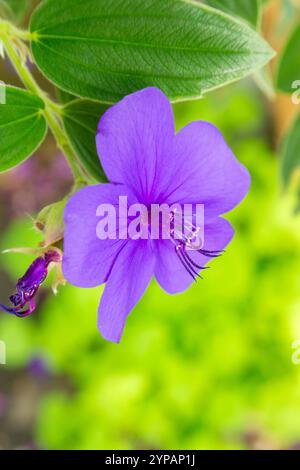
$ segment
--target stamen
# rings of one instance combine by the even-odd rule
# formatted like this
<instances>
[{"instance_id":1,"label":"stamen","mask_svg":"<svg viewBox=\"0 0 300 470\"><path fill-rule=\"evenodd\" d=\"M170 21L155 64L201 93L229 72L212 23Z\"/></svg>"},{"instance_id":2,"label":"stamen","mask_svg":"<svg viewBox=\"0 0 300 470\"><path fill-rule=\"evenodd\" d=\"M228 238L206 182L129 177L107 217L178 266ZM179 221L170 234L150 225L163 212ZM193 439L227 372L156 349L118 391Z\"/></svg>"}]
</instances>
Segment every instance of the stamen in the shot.
<instances>
[{"instance_id":1,"label":"stamen","mask_svg":"<svg viewBox=\"0 0 300 470\"><path fill-rule=\"evenodd\" d=\"M207 269L210 267L208 266L202 267L204 266L199 265L193 261L191 257L189 256L187 252L184 252L185 255L188 259L191 264L197 268L202 270L203 269Z\"/></svg>"},{"instance_id":2,"label":"stamen","mask_svg":"<svg viewBox=\"0 0 300 470\"><path fill-rule=\"evenodd\" d=\"M199 253L207 257L214 258L216 258L220 256L224 253L224 250L209 251L209 250L200 249L196 251L200 252Z\"/></svg>"},{"instance_id":3,"label":"stamen","mask_svg":"<svg viewBox=\"0 0 300 470\"><path fill-rule=\"evenodd\" d=\"M215 258L220 256L223 252L223 250L208 250L198 247L203 245L203 241L199 235L201 228L195 226L190 220L183 220L183 227L175 218L176 209L175 211L170 213L170 220L173 224L170 230L171 238L172 243L175 245L175 251L181 263L194 280L198 277L203 279L198 270L208 269L210 266L201 266L194 261L188 253L186 249L190 249L210 258Z\"/></svg>"},{"instance_id":4,"label":"stamen","mask_svg":"<svg viewBox=\"0 0 300 470\"><path fill-rule=\"evenodd\" d=\"M186 250L182 250L182 252L181 253L187 264L195 275L200 278L203 279L201 275L197 272L195 268L192 264L191 262L190 264L190 259L187 255L185 251Z\"/></svg>"},{"instance_id":5,"label":"stamen","mask_svg":"<svg viewBox=\"0 0 300 470\"><path fill-rule=\"evenodd\" d=\"M195 282L196 280L196 278L194 273L189 267L186 263L186 262L183 257L182 259L181 253L182 254L180 249L178 249L179 247L180 246L175 247L175 251L178 257L178 258L186 270L190 275L193 279Z\"/></svg>"},{"instance_id":6,"label":"stamen","mask_svg":"<svg viewBox=\"0 0 300 470\"><path fill-rule=\"evenodd\" d=\"M189 248L194 250L199 249L203 245L203 241L200 235L201 231L201 227L196 226L189 220L185 218L180 214L179 215L176 208L169 215L172 225L171 232L171 237L177 240L180 240L184 242L185 246ZM176 218L175 215L178 215L180 219Z\"/></svg>"},{"instance_id":7,"label":"stamen","mask_svg":"<svg viewBox=\"0 0 300 470\"><path fill-rule=\"evenodd\" d=\"M185 250L185 248L183 244L179 244L176 248L176 252L180 260L184 266L192 276L195 280L196 280L195 276L200 278L203 279L201 275L196 271L195 267L204 269L203 268L198 266L199 265L195 265L187 254Z\"/></svg>"}]
</instances>

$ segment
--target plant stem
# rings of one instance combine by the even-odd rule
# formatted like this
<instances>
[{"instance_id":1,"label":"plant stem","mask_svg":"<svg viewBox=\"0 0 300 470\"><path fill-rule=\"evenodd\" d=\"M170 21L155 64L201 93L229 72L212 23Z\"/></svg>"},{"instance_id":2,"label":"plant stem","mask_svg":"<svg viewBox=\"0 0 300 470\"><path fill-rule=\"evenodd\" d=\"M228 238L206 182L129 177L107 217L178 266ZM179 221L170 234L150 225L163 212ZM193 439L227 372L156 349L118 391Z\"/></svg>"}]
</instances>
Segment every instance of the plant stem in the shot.
<instances>
[{"instance_id":1,"label":"plant stem","mask_svg":"<svg viewBox=\"0 0 300 470\"><path fill-rule=\"evenodd\" d=\"M64 154L67 160L75 180L75 182L87 180L87 176L82 168L77 162L76 156L63 130L60 114L61 114L61 107L50 99L45 92L41 89L23 60L22 61L9 35L14 33L14 27L7 22L0 21L0 24L2 31L0 31L0 40L2 40L6 52L18 75L27 89L42 99L45 104L44 115L46 119L58 146ZM21 37L19 33L17 37Z\"/></svg>"},{"instance_id":2,"label":"plant stem","mask_svg":"<svg viewBox=\"0 0 300 470\"><path fill-rule=\"evenodd\" d=\"M47 121L54 137L60 148L64 154L67 160L76 182L83 180L85 181L86 177L83 173L81 169L77 164L74 159L74 154L72 149L69 144L67 139L53 112L51 112L50 108L46 106L44 114Z\"/></svg>"},{"instance_id":3,"label":"plant stem","mask_svg":"<svg viewBox=\"0 0 300 470\"><path fill-rule=\"evenodd\" d=\"M0 32L0 38L1 39L7 54L17 73L28 90L38 95L44 99L45 94L40 88L31 73L26 66L21 60L19 56L7 35Z\"/></svg>"}]
</instances>

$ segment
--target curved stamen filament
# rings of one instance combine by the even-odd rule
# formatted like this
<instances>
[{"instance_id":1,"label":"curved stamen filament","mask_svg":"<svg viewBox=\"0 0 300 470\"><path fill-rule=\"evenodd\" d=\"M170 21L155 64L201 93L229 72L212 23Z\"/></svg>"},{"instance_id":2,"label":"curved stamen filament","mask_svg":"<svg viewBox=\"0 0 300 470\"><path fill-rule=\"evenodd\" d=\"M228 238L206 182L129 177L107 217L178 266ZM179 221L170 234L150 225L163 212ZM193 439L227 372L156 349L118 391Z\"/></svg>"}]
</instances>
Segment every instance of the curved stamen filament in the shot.
<instances>
[{"instance_id":1,"label":"curved stamen filament","mask_svg":"<svg viewBox=\"0 0 300 470\"><path fill-rule=\"evenodd\" d=\"M194 281L196 281L196 277L198 274L192 269L189 266L185 260L185 259L182 255L181 249L177 249L180 247L178 245L176 248L175 246L175 251L178 257L178 258L188 273L190 274Z\"/></svg>"},{"instance_id":2,"label":"curved stamen filament","mask_svg":"<svg viewBox=\"0 0 300 470\"><path fill-rule=\"evenodd\" d=\"M203 255L211 258L215 258L221 256L224 252L224 250L208 251L210 250L199 249L198 252Z\"/></svg>"}]
</instances>

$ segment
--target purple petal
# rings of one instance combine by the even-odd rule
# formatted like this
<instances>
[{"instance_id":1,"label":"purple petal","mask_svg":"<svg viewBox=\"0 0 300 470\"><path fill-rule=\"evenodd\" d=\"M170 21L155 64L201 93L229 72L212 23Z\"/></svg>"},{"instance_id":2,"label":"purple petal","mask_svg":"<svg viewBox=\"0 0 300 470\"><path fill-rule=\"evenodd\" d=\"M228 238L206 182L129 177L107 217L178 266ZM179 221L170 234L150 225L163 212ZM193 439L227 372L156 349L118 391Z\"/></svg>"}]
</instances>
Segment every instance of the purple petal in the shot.
<instances>
[{"instance_id":1,"label":"purple petal","mask_svg":"<svg viewBox=\"0 0 300 470\"><path fill-rule=\"evenodd\" d=\"M36 306L35 299L33 298L28 301L29 305L27 309L22 311L18 311L14 314L17 316L23 318L28 316L32 314L36 308Z\"/></svg>"},{"instance_id":2,"label":"purple petal","mask_svg":"<svg viewBox=\"0 0 300 470\"><path fill-rule=\"evenodd\" d=\"M42 282L46 279L48 272L48 265L52 262L60 262L61 256L59 252L55 250L50 250L34 260L25 273L18 281L16 285L16 292L9 297L10 302L14 305L10 307L0 304L0 310L13 314L18 317L25 317L30 315L36 308L36 304L34 299Z\"/></svg>"},{"instance_id":3,"label":"purple petal","mask_svg":"<svg viewBox=\"0 0 300 470\"><path fill-rule=\"evenodd\" d=\"M125 240L117 240L113 239L101 240L97 237L96 230L99 219L96 214L97 209L100 204L113 204L117 209L120 195L128 195L128 205L132 202L130 192L123 185L103 184L85 187L73 195L67 204L64 216L65 222L64 253L62 266L64 277L72 284L81 287L94 287L101 284L106 281L112 265L118 253L124 244Z\"/></svg>"},{"instance_id":4,"label":"purple petal","mask_svg":"<svg viewBox=\"0 0 300 470\"><path fill-rule=\"evenodd\" d=\"M170 169L169 181L165 184L164 191L166 202L172 203L176 202L187 203L201 203L205 204L206 217L212 218L216 215L220 215L230 210L242 200L248 191L250 183L250 176L245 167L237 160L218 129L210 123L202 121L197 121L188 125L179 132L176 137L176 151L173 161L173 165Z\"/></svg>"},{"instance_id":5,"label":"purple petal","mask_svg":"<svg viewBox=\"0 0 300 470\"><path fill-rule=\"evenodd\" d=\"M5 305L0 303L0 310L4 311L4 312L12 314L16 314L16 313L18 309L14 307L9 307Z\"/></svg>"},{"instance_id":6,"label":"purple petal","mask_svg":"<svg viewBox=\"0 0 300 470\"><path fill-rule=\"evenodd\" d=\"M137 194L140 203L154 202L159 194L159 181L168 167L172 154L175 136L173 113L171 106L166 96L158 88L148 88L132 94L126 97L106 112L100 121L96 141L99 156L106 175L111 182L127 184Z\"/></svg>"},{"instance_id":7,"label":"purple petal","mask_svg":"<svg viewBox=\"0 0 300 470\"><path fill-rule=\"evenodd\" d=\"M47 264L43 256L35 259L26 272L18 281L17 285L17 289L22 289L22 290L26 289L31 288L35 285L38 286L44 281L47 275Z\"/></svg>"},{"instance_id":8,"label":"purple petal","mask_svg":"<svg viewBox=\"0 0 300 470\"><path fill-rule=\"evenodd\" d=\"M165 291L171 294L179 293L187 289L194 281L190 274L183 266L179 258L176 254L174 245L168 240L158 240L155 245L156 256L155 275L156 280ZM209 224L205 226L205 236L204 249L211 251L220 251L224 249L232 239L234 232L233 228L228 221L222 218L217 218ZM195 251L189 250L188 254L196 265L204 266L212 259Z\"/></svg>"},{"instance_id":9,"label":"purple petal","mask_svg":"<svg viewBox=\"0 0 300 470\"><path fill-rule=\"evenodd\" d=\"M120 253L113 267L100 302L99 310L98 327L103 337L110 341L119 342L122 334L126 319L130 312L143 295L152 277L154 268L154 257L149 242L141 239L137 241L128 241Z\"/></svg>"},{"instance_id":10,"label":"purple petal","mask_svg":"<svg viewBox=\"0 0 300 470\"><path fill-rule=\"evenodd\" d=\"M34 298L33 298L28 301L29 306L23 310L19 307L8 307L2 304L0 304L0 310L4 311L4 312L12 314L18 317L23 318L28 316L32 314L36 307L36 304Z\"/></svg>"}]
</instances>

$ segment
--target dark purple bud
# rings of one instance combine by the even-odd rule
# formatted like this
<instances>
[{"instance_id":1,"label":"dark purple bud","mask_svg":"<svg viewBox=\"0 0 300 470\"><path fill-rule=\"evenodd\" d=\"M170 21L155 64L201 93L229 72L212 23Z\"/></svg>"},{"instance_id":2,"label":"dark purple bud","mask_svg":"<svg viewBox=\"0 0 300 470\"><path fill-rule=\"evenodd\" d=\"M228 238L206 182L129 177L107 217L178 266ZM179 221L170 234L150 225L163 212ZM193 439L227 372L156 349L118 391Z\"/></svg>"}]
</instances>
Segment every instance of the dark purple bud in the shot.
<instances>
[{"instance_id":1,"label":"dark purple bud","mask_svg":"<svg viewBox=\"0 0 300 470\"><path fill-rule=\"evenodd\" d=\"M34 311L36 306L35 301L35 297L40 286L46 278L48 274L48 267L51 262L57 263L61 261L61 256L56 250L49 250L41 256L34 260L26 272L18 281L16 285L16 291L9 299L13 305L12 307L8 307L0 303L0 309L8 313L13 314L19 317L25 317L29 315Z\"/></svg>"},{"instance_id":2,"label":"dark purple bud","mask_svg":"<svg viewBox=\"0 0 300 470\"><path fill-rule=\"evenodd\" d=\"M46 362L43 357L39 356L34 356L29 362L27 367L31 374L37 377L42 379L47 378L51 375L51 373L47 363Z\"/></svg>"}]
</instances>

